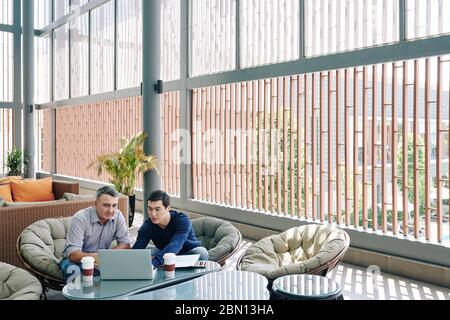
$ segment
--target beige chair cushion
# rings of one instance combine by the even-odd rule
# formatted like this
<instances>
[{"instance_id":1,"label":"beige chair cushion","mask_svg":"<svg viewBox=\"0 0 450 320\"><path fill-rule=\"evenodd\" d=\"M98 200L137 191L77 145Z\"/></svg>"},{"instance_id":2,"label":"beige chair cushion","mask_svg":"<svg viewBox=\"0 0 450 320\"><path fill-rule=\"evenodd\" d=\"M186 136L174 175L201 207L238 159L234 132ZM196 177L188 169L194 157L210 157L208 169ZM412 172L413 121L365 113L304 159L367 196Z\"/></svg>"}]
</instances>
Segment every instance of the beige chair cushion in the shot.
<instances>
[{"instance_id":1,"label":"beige chair cushion","mask_svg":"<svg viewBox=\"0 0 450 320\"><path fill-rule=\"evenodd\" d=\"M91 200L95 200L95 196L91 195L80 195L72 193L65 192L63 196L63 199L69 201L76 201Z\"/></svg>"},{"instance_id":2,"label":"beige chair cushion","mask_svg":"<svg viewBox=\"0 0 450 320\"><path fill-rule=\"evenodd\" d=\"M0 263L0 300L39 300L42 292L42 286L38 279L25 270L13 266L5 263Z\"/></svg>"},{"instance_id":3,"label":"beige chair cushion","mask_svg":"<svg viewBox=\"0 0 450 320\"><path fill-rule=\"evenodd\" d=\"M22 232L20 242L20 251L22 256L27 263L31 265L33 269L40 272L45 275L48 275L56 279L63 280L63 275L59 267L59 263L62 258L63 251L66 241L66 234L72 217L67 218L60 218L40 220L30 225Z\"/></svg>"},{"instance_id":4,"label":"beige chair cushion","mask_svg":"<svg viewBox=\"0 0 450 320\"><path fill-rule=\"evenodd\" d=\"M264 238L250 246L245 253L240 263L240 269L247 271L251 271L259 273L272 280L284 275L291 274L306 273L319 267L334 259L347 245L345 234L343 230L338 228L318 225L307 225L299 227L292 228L282 233Z\"/></svg>"}]
</instances>

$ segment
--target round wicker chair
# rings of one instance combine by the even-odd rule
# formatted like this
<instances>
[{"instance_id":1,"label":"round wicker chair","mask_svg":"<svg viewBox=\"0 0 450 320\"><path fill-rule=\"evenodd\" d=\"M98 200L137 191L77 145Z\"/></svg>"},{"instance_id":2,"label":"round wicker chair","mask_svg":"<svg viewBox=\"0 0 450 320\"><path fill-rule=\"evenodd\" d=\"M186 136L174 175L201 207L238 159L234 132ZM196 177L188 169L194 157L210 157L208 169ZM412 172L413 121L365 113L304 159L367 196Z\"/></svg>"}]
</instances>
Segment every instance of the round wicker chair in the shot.
<instances>
[{"instance_id":1,"label":"round wicker chair","mask_svg":"<svg viewBox=\"0 0 450 320\"><path fill-rule=\"evenodd\" d=\"M59 266L59 262L62 258L63 251L66 241L66 234L71 220L71 216L66 218L51 218L38 221L28 226L19 236L17 240L16 247L17 253L21 261L27 270L38 278L42 285L44 290L44 297L47 289L62 290L65 284L64 278Z\"/></svg>"},{"instance_id":2,"label":"round wicker chair","mask_svg":"<svg viewBox=\"0 0 450 320\"><path fill-rule=\"evenodd\" d=\"M231 223L224 220L212 217L200 217L192 220L192 223L196 237L208 251L209 255L209 260L217 262L222 266L225 264L226 260L234 254L238 249L242 240L242 236L238 229L235 228Z\"/></svg>"},{"instance_id":3,"label":"round wicker chair","mask_svg":"<svg viewBox=\"0 0 450 320\"><path fill-rule=\"evenodd\" d=\"M38 300L41 298L42 290L42 286L38 279L25 270L5 263L0 262L0 300Z\"/></svg>"},{"instance_id":4,"label":"round wicker chair","mask_svg":"<svg viewBox=\"0 0 450 320\"><path fill-rule=\"evenodd\" d=\"M348 234L342 229L335 227L316 225L311 224L289 229L282 233L266 237L251 245L242 255L238 260L237 265L237 270L251 271L262 274L268 279L270 284L277 278L285 275L294 274L315 274L324 276L331 270L341 261L349 247L350 242Z\"/></svg>"}]
</instances>

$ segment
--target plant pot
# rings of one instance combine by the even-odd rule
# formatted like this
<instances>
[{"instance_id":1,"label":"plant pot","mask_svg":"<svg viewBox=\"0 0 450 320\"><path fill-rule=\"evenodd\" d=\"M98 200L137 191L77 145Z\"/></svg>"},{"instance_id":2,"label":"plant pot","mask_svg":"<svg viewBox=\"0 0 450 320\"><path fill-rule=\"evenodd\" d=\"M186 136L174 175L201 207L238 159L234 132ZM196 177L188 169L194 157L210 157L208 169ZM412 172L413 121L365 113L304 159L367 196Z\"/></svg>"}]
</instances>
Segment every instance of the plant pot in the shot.
<instances>
[{"instance_id":1,"label":"plant pot","mask_svg":"<svg viewBox=\"0 0 450 320\"><path fill-rule=\"evenodd\" d=\"M136 198L135 194L131 194L133 195L128 195L129 204L129 208L128 217L129 227L131 227L133 223L135 211L135 204Z\"/></svg>"}]
</instances>

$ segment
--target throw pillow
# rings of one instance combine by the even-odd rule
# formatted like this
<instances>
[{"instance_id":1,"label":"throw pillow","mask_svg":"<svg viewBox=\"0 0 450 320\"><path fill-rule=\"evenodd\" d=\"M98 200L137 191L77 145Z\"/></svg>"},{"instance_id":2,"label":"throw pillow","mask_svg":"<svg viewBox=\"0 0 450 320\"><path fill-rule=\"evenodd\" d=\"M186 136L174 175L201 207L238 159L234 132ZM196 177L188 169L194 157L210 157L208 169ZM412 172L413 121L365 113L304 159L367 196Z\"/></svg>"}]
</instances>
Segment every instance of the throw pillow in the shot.
<instances>
[{"instance_id":1,"label":"throw pillow","mask_svg":"<svg viewBox=\"0 0 450 320\"><path fill-rule=\"evenodd\" d=\"M64 199L68 201L74 201L91 200L95 200L95 196L91 195L82 195L71 193L66 192L65 194L64 192L63 199Z\"/></svg>"},{"instance_id":2,"label":"throw pillow","mask_svg":"<svg viewBox=\"0 0 450 320\"><path fill-rule=\"evenodd\" d=\"M12 197L10 184L8 183L9 184L0 185L0 196L2 197L5 202L13 201Z\"/></svg>"},{"instance_id":3,"label":"throw pillow","mask_svg":"<svg viewBox=\"0 0 450 320\"><path fill-rule=\"evenodd\" d=\"M55 200L54 194L52 192L52 177L42 179L20 180L15 180L10 182L12 194L14 201L21 202L33 202L48 201Z\"/></svg>"}]
</instances>

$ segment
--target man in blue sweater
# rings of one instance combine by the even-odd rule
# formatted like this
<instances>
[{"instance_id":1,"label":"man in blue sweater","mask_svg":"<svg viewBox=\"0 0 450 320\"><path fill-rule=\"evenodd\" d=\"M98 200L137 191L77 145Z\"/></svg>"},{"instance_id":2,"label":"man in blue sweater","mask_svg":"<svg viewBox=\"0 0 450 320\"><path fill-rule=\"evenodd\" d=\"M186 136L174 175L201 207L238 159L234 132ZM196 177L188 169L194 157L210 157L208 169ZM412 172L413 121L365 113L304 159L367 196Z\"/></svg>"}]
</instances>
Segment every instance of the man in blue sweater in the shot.
<instances>
[{"instance_id":1,"label":"man in blue sweater","mask_svg":"<svg viewBox=\"0 0 450 320\"><path fill-rule=\"evenodd\" d=\"M166 192L159 190L152 192L147 199L148 209L148 218L143 224L139 230L137 240L132 249L145 249L151 239L156 247L152 252L152 264L157 267L163 264L163 255L166 253L174 253L179 255L194 254L200 254L200 260L208 260L208 252L205 248L201 246L201 242L197 240L190 219L186 214L172 210L170 210L170 197Z\"/></svg>"}]
</instances>

